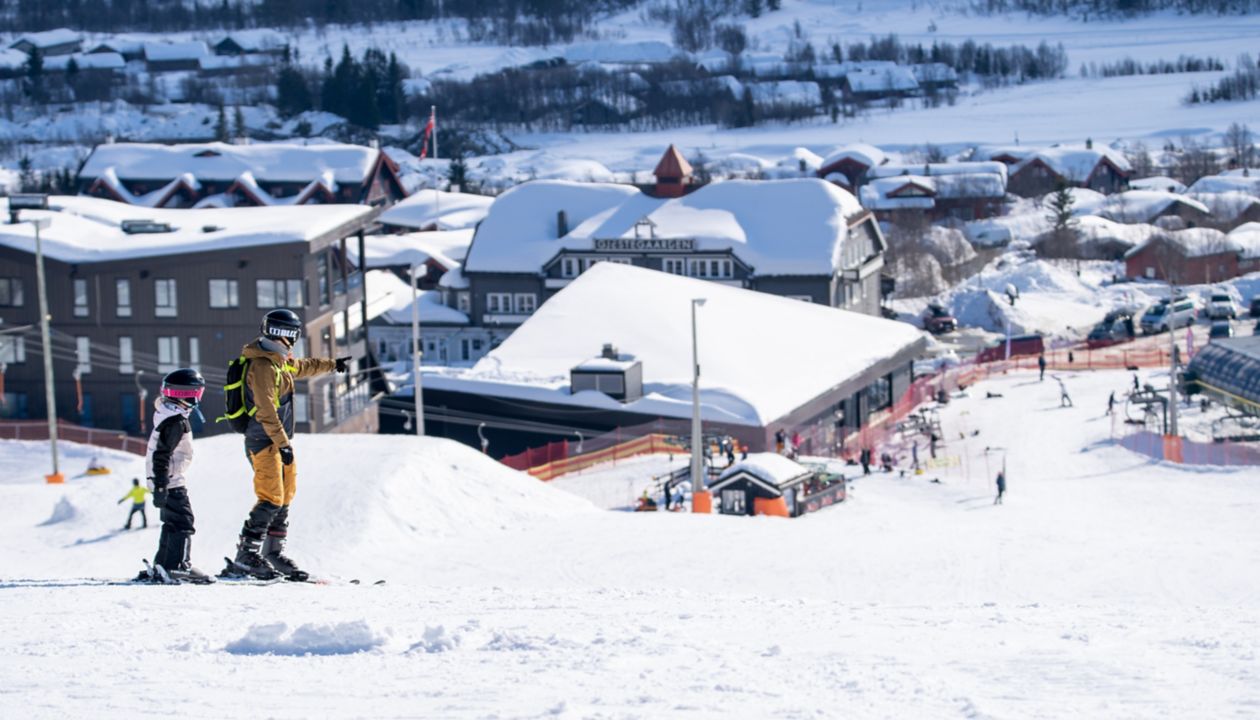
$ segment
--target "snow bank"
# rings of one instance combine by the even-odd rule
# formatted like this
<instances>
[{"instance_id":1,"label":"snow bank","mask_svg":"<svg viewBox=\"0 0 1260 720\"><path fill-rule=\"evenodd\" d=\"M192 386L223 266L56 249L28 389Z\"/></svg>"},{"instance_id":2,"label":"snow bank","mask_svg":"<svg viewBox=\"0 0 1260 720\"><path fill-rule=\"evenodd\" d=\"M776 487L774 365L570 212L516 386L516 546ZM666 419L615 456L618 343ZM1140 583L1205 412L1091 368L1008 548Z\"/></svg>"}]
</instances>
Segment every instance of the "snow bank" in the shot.
<instances>
[{"instance_id":1,"label":"snow bank","mask_svg":"<svg viewBox=\"0 0 1260 720\"><path fill-rule=\"evenodd\" d=\"M79 514L77 509L67 496L63 496L58 501L54 507L52 513L47 520L40 524L42 526L48 526L66 522L75 519Z\"/></svg>"},{"instance_id":2,"label":"snow bank","mask_svg":"<svg viewBox=\"0 0 1260 720\"><path fill-rule=\"evenodd\" d=\"M236 655L273 655L296 656L318 655L322 656L351 654L370 651L385 644L385 637L373 630L364 619L330 624L303 624L288 634L288 626L282 622L272 624L252 626L241 638L226 645L224 651Z\"/></svg>"}]
</instances>

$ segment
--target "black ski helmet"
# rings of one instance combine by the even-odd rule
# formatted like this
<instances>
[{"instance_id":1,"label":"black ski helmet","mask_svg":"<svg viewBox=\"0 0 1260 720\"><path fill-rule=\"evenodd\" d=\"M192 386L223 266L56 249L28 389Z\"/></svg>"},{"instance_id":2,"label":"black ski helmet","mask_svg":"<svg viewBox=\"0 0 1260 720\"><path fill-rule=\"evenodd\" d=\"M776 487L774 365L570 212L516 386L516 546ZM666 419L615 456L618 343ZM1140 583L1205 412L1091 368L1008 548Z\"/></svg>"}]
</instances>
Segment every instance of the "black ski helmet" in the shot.
<instances>
[{"instance_id":1,"label":"black ski helmet","mask_svg":"<svg viewBox=\"0 0 1260 720\"><path fill-rule=\"evenodd\" d=\"M299 316L290 309L276 309L267 313L262 320L261 329L262 335L269 338L285 340L290 345L294 344L301 335L303 325Z\"/></svg>"},{"instance_id":2,"label":"black ski helmet","mask_svg":"<svg viewBox=\"0 0 1260 720\"><path fill-rule=\"evenodd\" d=\"M204 393L206 382L204 378L196 369L188 368L181 368L169 373L164 377L161 388L162 396L186 403L193 406L198 405Z\"/></svg>"}]
</instances>

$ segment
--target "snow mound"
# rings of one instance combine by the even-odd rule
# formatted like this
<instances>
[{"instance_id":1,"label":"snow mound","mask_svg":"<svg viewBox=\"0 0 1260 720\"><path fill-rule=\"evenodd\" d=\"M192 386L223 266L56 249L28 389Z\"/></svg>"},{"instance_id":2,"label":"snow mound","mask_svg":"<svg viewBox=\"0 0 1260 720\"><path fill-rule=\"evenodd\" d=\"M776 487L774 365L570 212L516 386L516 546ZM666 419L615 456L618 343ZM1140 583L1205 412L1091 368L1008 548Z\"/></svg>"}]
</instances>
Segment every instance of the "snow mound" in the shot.
<instances>
[{"instance_id":1,"label":"snow mound","mask_svg":"<svg viewBox=\"0 0 1260 720\"><path fill-rule=\"evenodd\" d=\"M41 524L41 526L50 526L70 521L76 518L79 514L78 510L68 497L62 496L55 506L52 513L48 519Z\"/></svg>"},{"instance_id":2,"label":"snow mound","mask_svg":"<svg viewBox=\"0 0 1260 720\"><path fill-rule=\"evenodd\" d=\"M435 627L426 626L422 640L414 644L408 649L408 653L439 653L456 649L461 641L460 636L451 634L446 631L444 626L439 625Z\"/></svg>"},{"instance_id":3,"label":"snow mound","mask_svg":"<svg viewBox=\"0 0 1260 720\"><path fill-rule=\"evenodd\" d=\"M384 644L386 638L375 631L363 620L330 624L303 624L287 635L288 626L282 622L272 624L252 626L241 638L226 645L224 651L237 655L278 655L293 656L320 655L324 656L353 654L372 650Z\"/></svg>"}]
</instances>

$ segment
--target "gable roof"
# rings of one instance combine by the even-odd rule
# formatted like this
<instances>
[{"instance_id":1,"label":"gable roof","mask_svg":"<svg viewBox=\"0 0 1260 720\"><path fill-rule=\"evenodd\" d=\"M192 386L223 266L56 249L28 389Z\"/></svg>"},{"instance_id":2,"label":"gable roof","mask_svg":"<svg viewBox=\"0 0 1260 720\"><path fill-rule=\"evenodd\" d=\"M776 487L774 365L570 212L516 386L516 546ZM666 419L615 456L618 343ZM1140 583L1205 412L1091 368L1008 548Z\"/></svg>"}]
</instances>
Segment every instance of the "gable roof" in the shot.
<instances>
[{"instance_id":1,"label":"gable roof","mask_svg":"<svg viewBox=\"0 0 1260 720\"><path fill-rule=\"evenodd\" d=\"M42 50L62 45L81 42L81 34L65 27L56 29L38 32L26 33L17 38L9 47L16 48L20 45L25 45L39 48Z\"/></svg>"},{"instance_id":2,"label":"gable roof","mask_svg":"<svg viewBox=\"0 0 1260 720\"><path fill-rule=\"evenodd\" d=\"M1098 211L1101 216L1121 222L1148 222L1169 209L1171 205L1180 204L1204 214L1210 214L1209 208L1203 203L1188 196L1160 190L1131 190L1113 194L1104 201Z\"/></svg>"},{"instance_id":3,"label":"gable roof","mask_svg":"<svg viewBox=\"0 0 1260 720\"><path fill-rule=\"evenodd\" d=\"M198 60L211 54L205 41L185 41L183 42L146 42L143 47L143 53L146 60L159 62L167 61Z\"/></svg>"},{"instance_id":4,"label":"gable roof","mask_svg":"<svg viewBox=\"0 0 1260 720\"><path fill-rule=\"evenodd\" d=\"M120 180L129 180L170 178L187 173L203 181L231 182L248 171L259 182L310 182L329 174L337 183L361 185L377 161L380 151L369 147L334 143L303 145L288 143L260 143L238 145L214 142L189 144L117 143L98 145L82 166L79 175L81 181L98 177L111 167Z\"/></svg>"},{"instance_id":5,"label":"gable roof","mask_svg":"<svg viewBox=\"0 0 1260 720\"><path fill-rule=\"evenodd\" d=\"M1091 177L1100 164L1109 163L1122 173L1131 172L1131 167L1127 159L1120 153L1104 146L1097 145L1091 149L1081 146L1064 146L1040 149L1026 156L1011 169L1012 176L1035 162L1041 162L1062 178L1069 182L1084 183Z\"/></svg>"},{"instance_id":6,"label":"gable roof","mask_svg":"<svg viewBox=\"0 0 1260 720\"><path fill-rule=\"evenodd\" d=\"M885 164L889 161L888 156L881 150L875 146L863 143L854 143L833 149L821 162L819 173L831 172L833 166L844 160L851 160L870 168Z\"/></svg>"},{"instance_id":7,"label":"gable roof","mask_svg":"<svg viewBox=\"0 0 1260 720\"><path fill-rule=\"evenodd\" d=\"M754 425L770 423L899 354L916 351L923 342L921 332L907 324L706 281L612 263L598 263L540 306L528 320L470 371L457 376L466 380L550 389L555 396L590 402L669 417L689 417L691 396L692 360L690 353L677 351L691 342L690 305L692 298L708 298L698 313L702 412L705 418ZM606 342L642 361L645 398L625 405L595 393L568 394L569 370L589 358ZM748 334L754 327L758 338L750 343ZM427 387L439 387L426 376Z\"/></svg>"},{"instance_id":8,"label":"gable roof","mask_svg":"<svg viewBox=\"0 0 1260 720\"><path fill-rule=\"evenodd\" d=\"M421 189L387 209L377 220L382 224L424 230L432 228L444 230L471 229L483 219L494 201L492 197L465 193L449 192L432 189Z\"/></svg>"},{"instance_id":9,"label":"gable roof","mask_svg":"<svg viewBox=\"0 0 1260 720\"><path fill-rule=\"evenodd\" d=\"M851 194L824 181L812 178L763 181L737 180L708 184L681 198L664 199L650 197L627 185L538 180L518 186L498 197L478 229L465 266L468 272L536 272L561 250L593 250L595 240L633 238L636 224L646 219L655 225L655 237L662 239L693 238L698 251L729 250L762 275L830 275L838 266L850 224L866 217L866 212ZM557 212L564 211L570 232L557 238Z\"/></svg>"}]
</instances>

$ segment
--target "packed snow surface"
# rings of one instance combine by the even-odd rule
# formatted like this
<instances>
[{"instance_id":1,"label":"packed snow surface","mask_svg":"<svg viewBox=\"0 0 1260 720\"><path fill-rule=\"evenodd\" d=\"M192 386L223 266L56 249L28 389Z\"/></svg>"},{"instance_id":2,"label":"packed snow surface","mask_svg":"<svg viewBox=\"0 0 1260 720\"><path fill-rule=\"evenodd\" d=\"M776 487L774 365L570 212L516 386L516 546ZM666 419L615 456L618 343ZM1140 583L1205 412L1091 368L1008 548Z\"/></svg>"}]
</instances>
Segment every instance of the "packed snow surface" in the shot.
<instances>
[{"instance_id":1,"label":"packed snow surface","mask_svg":"<svg viewBox=\"0 0 1260 720\"><path fill-rule=\"evenodd\" d=\"M1111 445L1105 396L1130 384L1129 372L1064 375L1077 407L1060 409L1057 384L1023 372L977 384L942 410L945 455L956 463L925 475L852 477L848 501L800 519L605 512L448 442L400 437L297 437L300 488L293 507L289 553L321 577L389 580L386 585L154 587L100 585L132 575L156 547L157 530L119 532L127 508L114 505L142 461L110 456L115 475L42 485L46 446L0 442L4 467L29 467L24 481L0 484L7 519L0 527L0 637L0 715L33 718L170 716L174 684L180 715L192 717L649 717L1240 717L1257 708L1260 576L1257 475L1251 468L1170 467ZM217 570L254 498L238 437L200 440L190 493L198 519L192 557L205 569ZM82 511L71 520L41 527L63 497ZM1005 505L993 506L993 476L1005 465L1008 481ZM283 701L262 700L283 681Z\"/></svg>"}]
</instances>

